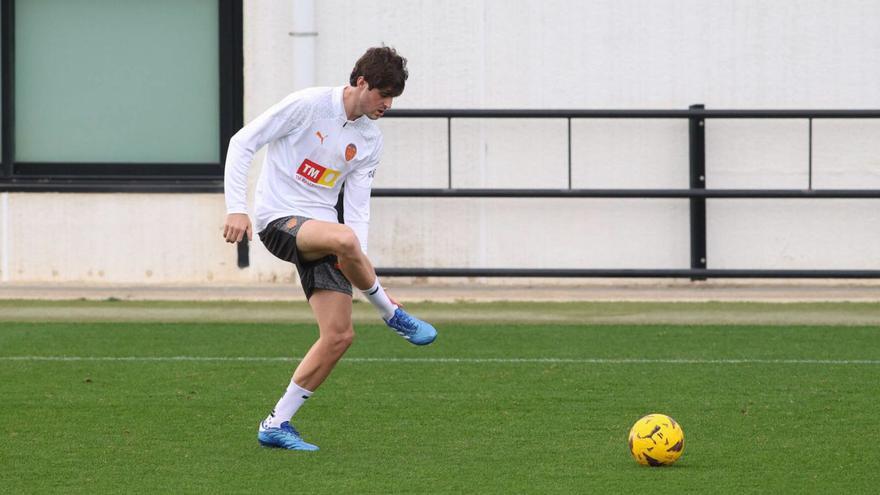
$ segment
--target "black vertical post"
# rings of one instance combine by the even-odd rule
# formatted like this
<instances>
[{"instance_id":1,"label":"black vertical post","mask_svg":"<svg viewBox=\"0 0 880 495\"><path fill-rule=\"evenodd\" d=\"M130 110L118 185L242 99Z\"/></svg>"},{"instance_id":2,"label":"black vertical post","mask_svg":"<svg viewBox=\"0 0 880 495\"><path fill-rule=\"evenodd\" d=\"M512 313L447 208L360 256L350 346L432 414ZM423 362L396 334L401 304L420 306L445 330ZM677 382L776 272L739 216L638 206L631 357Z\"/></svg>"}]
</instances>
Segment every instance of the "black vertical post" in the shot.
<instances>
[{"instance_id":1,"label":"black vertical post","mask_svg":"<svg viewBox=\"0 0 880 495\"><path fill-rule=\"evenodd\" d=\"M451 189L452 187L452 160L451 129L451 117L447 117L447 151L448 159L447 163L448 169L448 188Z\"/></svg>"},{"instance_id":2,"label":"black vertical post","mask_svg":"<svg viewBox=\"0 0 880 495\"><path fill-rule=\"evenodd\" d=\"M707 265L706 242L706 213L705 198L690 198L690 243L691 269L705 269ZM690 174L690 189L705 189L705 118L691 116L689 120L689 152ZM704 110L704 104L690 105L690 110ZM691 281L706 280L706 277L691 277Z\"/></svg>"},{"instance_id":3,"label":"black vertical post","mask_svg":"<svg viewBox=\"0 0 880 495\"><path fill-rule=\"evenodd\" d=\"M567 143L568 147L567 152L568 183L568 189L572 189L572 149L571 126L571 119L570 116L567 120Z\"/></svg>"},{"instance_id":4,"label":"black vertical post","mask_svg":"<svg viewBox=\"0 0 880 495\"><path fill-rule=\"evenodd\" d=\"M14 13L14 0L2 0L0 7L2 18L0 22L0 65L2 65L2 110L2 159L2 167L0 167L0 177L9 178L13 175L14 151L14 57L15 52Z\"/></svg>"},{"instance_id":5,"label":"black vertical post","mask_svg":"<svg viewBox=\"0 0 880 495\"><path fill-rule=\"evenodd\" d=\"M243 9L242 0L218 0L219 48L219 91L220 95L219 138L220 152L219 157L221 170L225 168L225 161L229 140L244 124L243 105L244 92L243 81ZM249 243L246 236L237 245L237 267L242 268L249 267Z\"/></svg>"},{"instance_id":6,"label":"black vertical post","mask_svg":"<svg viewBox=\"0 0 880 495\"><path fill-rule=\"evenodd\" d=\"M237 266L240 268L247 268L249 265L249 243L246 233L241 241L237 243Z\"/></svg>"},{"instance_id":7,"label":"black vertical post","mask_svg":"<svg viewBox=\"0 0 880 495\"><path fill-rule=\"evenodd\" d=\"M219 26L219 106L220 110L219 125L220 164L223 169L229 140L244 125L243 103L244 93L243 70L244 59L243 54L243 11L242 0L218 0Z\"/></svg>"},{"instance_id":8,"label":"black vertical post","mask_svg":"<svg viewBox=\"0 0 880 495\"><path fill-rule=\"evenodd\" d=\"M811 117L808 121L809 125L808 153L808 190L812 190L812 166L813 144L813 120Z\"/></svg>"}]
</instances>

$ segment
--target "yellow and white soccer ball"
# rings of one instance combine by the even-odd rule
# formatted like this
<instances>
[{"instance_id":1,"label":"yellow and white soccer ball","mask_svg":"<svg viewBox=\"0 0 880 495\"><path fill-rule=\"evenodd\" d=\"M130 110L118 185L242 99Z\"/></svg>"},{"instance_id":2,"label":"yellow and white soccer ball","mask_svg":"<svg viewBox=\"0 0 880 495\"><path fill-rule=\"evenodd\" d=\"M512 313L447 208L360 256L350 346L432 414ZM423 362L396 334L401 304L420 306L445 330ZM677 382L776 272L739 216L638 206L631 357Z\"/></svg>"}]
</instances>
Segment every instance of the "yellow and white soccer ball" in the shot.
<instances>
[{"instance_id":1,"label":"yellow and white soccer ball","mask_svg":"<svg viewBox=\"0 0 880 495\"><path fill-rule=\"evenodd\" d=\"M630 430L628 443L631 454L639 464L650 466L660 466L672 464L681 456L684 448L684 434L680 425L672 418L663 414L650 414L638 420Z\"/></svg>"}]
</instances>

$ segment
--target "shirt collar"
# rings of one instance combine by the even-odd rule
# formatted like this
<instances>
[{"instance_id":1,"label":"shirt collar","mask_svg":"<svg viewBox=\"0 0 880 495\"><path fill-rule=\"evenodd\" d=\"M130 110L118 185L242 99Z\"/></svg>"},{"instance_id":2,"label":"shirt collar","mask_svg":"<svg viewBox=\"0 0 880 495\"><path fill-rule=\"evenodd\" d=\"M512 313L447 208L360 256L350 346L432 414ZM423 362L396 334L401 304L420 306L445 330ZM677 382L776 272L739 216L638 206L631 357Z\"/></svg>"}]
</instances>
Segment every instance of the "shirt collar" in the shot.
<instances>
[{"instance_id":1,"label":"shirt collar","mask_svg":"<svg viewBox=\"0 0 880 495\"><path fill-rule=\"evenodd\" d=\"M333 90L333 104L334 112L341 118L347 122L357 123L367 117L364 115L353 121L348 120L344 105L344 89L348 86L344 85L344 86L335 87Z\"/></svg>"}]
</instances>

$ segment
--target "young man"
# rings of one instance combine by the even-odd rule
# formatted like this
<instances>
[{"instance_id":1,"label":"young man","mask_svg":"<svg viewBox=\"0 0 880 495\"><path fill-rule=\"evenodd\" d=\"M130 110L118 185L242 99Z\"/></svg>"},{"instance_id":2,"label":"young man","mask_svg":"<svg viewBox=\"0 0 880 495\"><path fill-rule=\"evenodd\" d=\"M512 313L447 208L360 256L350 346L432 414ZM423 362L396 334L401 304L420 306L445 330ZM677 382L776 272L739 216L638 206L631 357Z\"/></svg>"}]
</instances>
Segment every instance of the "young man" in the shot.
<instances>
[{"instance_id":1,"label":"young man","mask_svg":"<svg viewBox=\"0 0 880 495\"><path fill-rule=\"evenodd\" d=\"M268 417L259 424L258 439L261 445L296 450L318 450L314 445L305 442L290 422L293 415L322 383L351 344L354 334L352 322L352 285L363 293L390 327L414 345L427 345L437 337L433 326L407 314L383 289L366 254L370 204L370 189L382 148L382 135L374 121L382 116L404 89L407 77L406 60L389 47L370 48L356 63L347 86L331 88L312 88L293 93L241 129L230 141L225 168L225 193L227 212L224 234L226 242L240 242L245 234L252 239L252 227L247 211L246 193L250 163L258 148L269 146L256 191L255 225L262 243L276 256L296 265L305 294L318 323L319 337L295 370L289 386ZM342 188L344 225L337 223L338 213L335 207Z\"/></svg>"}]
</instances>

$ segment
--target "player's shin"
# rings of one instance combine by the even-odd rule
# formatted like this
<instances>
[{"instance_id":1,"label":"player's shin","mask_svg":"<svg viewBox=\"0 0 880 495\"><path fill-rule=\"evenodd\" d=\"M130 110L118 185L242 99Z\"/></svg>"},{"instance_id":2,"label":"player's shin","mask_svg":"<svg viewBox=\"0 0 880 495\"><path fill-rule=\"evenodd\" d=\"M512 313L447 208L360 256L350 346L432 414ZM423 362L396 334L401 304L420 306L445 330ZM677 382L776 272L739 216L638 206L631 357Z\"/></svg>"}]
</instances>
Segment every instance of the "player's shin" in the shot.
<instances>
[{"instance_id":1,"label":"player's shin","mask_svg":"<svg viewBox=\"0 0 880 495\"><path fill-rule=\"evenodd\" d=\"M393 315L398 306L391 301L384 289L379 282L378 276L376 277L374 282L370 288L361 291L363 294L370 303L377 309L384 320L389 320Z\"/></svg>"},{"instance_id":2,"label":"player's shin","mask_svg":"<svg viewBox=\"0 0 880 495\"><path fill-rule=\"evenodd\" d=\"M370 261L358 248L356 254L348 256L341 254L337 255L338 261L338 267L354 287L362 291L366 291L371 289L376 281L375 271Z\"/></svg>"}]
</instances>

